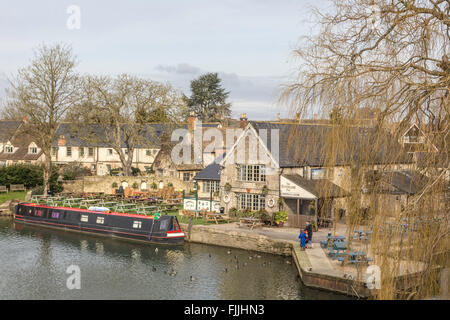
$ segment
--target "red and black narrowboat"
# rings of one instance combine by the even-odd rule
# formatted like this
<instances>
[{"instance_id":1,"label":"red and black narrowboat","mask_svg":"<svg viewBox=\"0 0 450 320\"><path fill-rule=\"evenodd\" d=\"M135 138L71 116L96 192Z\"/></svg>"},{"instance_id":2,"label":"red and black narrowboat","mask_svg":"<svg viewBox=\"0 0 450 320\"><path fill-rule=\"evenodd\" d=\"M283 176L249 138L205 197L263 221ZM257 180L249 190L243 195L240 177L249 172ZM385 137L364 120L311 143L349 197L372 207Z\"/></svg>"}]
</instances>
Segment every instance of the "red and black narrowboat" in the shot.
<instances>
[{"instance_id":1,"label":"red and black narrowboat","mask_svg":"<svg viewBox=\"0 0 450 320\"><path fill-rule=\"evenodd\" d=\"M55 207L32 203L21 203L15 206L14 217L14 222L36 225L61 229L72 231L92 233L152 243L167 244L183 244L185 235L181 230L176 216L162 215L158 218L143 215L112 212L103 212L99 211L64 207Z\"/></svg>"}]
</instances>

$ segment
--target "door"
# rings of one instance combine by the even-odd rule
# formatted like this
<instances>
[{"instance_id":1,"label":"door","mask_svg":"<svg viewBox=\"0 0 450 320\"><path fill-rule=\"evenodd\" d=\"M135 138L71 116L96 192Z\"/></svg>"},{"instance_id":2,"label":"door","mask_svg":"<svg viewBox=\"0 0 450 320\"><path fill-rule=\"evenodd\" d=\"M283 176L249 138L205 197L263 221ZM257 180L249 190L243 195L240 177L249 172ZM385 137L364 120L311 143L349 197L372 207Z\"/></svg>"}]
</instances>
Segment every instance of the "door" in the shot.
<instances>
[{"instance_id":1,"label":"door","mask_svg":"<svg viewBox=\"0 0 450 320\"><path fill-rule=\"evenodd\" d=\"M290 227L300 227L299 206L299 199L288 199L284 198L285 205L285 209L288 213L288 217L287 224Z\"/></svg>"}]
</instances>

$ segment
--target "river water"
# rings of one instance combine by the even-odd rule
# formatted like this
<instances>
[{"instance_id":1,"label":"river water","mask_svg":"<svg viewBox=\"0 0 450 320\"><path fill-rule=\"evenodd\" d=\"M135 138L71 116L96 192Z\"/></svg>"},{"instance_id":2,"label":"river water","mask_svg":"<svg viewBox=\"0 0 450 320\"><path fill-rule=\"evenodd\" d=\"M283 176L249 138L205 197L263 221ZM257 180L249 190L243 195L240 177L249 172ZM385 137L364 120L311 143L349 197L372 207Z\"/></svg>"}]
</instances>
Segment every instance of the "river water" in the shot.
<instances>
[{"instance_id":1,"label":"river water","mask_svg":"<svg viewBox=\"0 0 450 320\"><path fill-rule=\"evenodd\" d=\"M299 279L294 263L291 258L242 250L197 244L187 243L182 246L162 246L135 243L116 239L14 224L11 219L0 218L0 299L193 299L197 300L216 299L346 299L346 297L304 287ZM69 289L67 283L69 278L73 280L73 271L67 269L72 265L79 268L80 289ZM68 282L73 285L77 282Z\"/></svg>"}]
</instances>

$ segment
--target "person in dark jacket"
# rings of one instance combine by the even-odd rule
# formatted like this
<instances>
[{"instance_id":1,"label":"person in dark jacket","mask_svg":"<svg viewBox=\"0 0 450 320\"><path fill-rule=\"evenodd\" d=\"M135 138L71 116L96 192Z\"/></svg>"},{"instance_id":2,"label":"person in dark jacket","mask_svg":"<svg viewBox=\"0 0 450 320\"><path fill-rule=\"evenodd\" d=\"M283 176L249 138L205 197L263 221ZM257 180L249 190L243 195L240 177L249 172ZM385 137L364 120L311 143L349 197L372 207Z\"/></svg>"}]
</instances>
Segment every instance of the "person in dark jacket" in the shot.
<instances>
[{"instance_id":1,"label":"person in dark jacket","mask_svg":"<svg viewBox=\"0 0 450 320\"><path fill-rule=\"evenodd\" d=\"M311 242L312 244L312 236L313 232L311 223L308 221L306 222L306 226L305 230L307 231L307 242Z\"/></svg>"}]
</instances>

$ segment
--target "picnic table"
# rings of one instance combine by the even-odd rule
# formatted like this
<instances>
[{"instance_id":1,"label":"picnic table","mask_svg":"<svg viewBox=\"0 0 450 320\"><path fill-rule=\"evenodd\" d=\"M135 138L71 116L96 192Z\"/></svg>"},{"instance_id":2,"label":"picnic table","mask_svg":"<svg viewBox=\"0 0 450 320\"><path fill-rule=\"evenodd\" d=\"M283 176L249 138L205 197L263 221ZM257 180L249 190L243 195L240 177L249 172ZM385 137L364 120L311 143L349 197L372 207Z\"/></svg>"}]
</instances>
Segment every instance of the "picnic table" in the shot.
<instances>
[{"instance_id":1,"label":"picnic table","mask_svg":"<svg viewBox=\"0 0 450 320\"><path fill-rule=\"evenodd\" d=\"M206 212L205 216L205 220L208 221L215 221L217 225L218 223L218 221L221 220L225 220L224 218L224 214L220 213L212 212Z\"/></svg>"},{"instance_id":2,"label":"picnic table","mask_svg":"<svg viewBox=\"0 0 450 320\"><path fill-rule=\"evenodd\" d=\"M261 226L262 224L261 220L257 218L239 218L239 226L243 225L249 227L251 231L254 227Z\"/></svg>"},{"instance_id":3,"label":"picnic table","mask_svg":"<svg viewBox=\"0 0 450 320\"><path fill-rule=\"evenodd\" d=\"M84 200L84 198L65 198L63 202L63 206L69 207L73 207L74 205L78 205L80 202Z\"/></svg>"},{"instance_id":4,"label":"picnic table","mask_svg":"<svg viewBox=\"0 0 450 320\"><path fill-rule=\"evenodd\" d=\"M361 263L365 263L369 264L369 262L373 260L372 259L366 256L368 255L363 251L357 250L349 250L347 255L349 256L348 262L351 264L360 265ZM339 261L344 265L346 260L344 256L340 256L339 258L338 256L338 261Z\"/></svg>"},{"instance_id":5,"label":"picnic table","mask_svg":"<svg viewBox=\"0 0 450 320\"><path fill-rule=\"evenodd\" d=\"M98 203L102 201L98 199L85 199L80 202L80 208L83 207L85 207L87 209L93 205L97 204Z\"/></svg>"}]
</instances>

